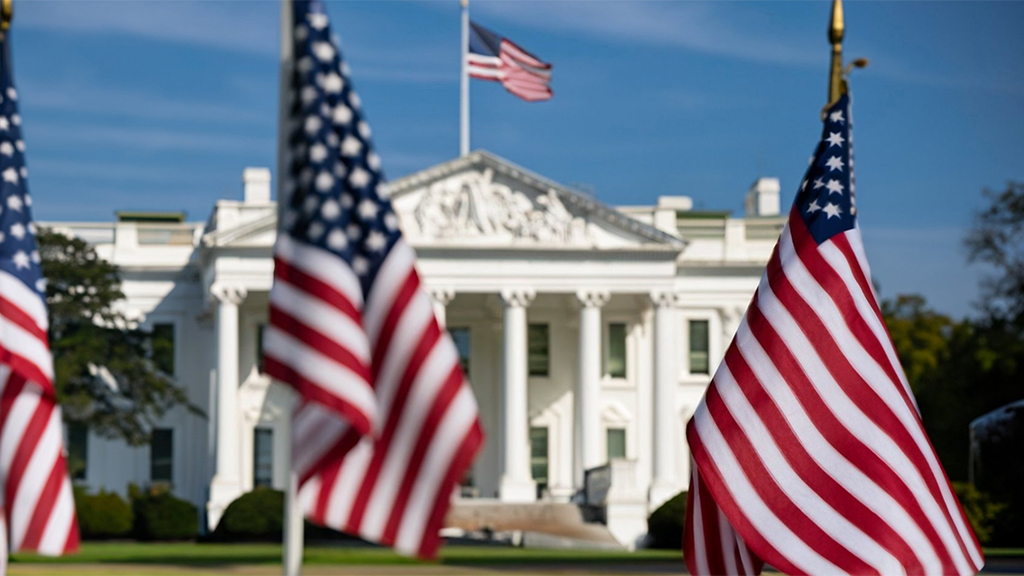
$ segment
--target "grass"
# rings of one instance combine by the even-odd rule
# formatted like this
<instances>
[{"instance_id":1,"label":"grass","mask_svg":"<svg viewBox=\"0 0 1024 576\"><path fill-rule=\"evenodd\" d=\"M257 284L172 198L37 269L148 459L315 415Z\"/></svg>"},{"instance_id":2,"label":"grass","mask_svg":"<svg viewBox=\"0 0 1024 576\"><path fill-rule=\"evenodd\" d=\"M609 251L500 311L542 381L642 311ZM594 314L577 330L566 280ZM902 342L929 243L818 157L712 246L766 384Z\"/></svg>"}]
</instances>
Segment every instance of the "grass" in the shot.
<instances>
[{"instance_id":1,"label":"grass","mask_svg":"<svg viewBox=\"0 0 1024 576\"><path fill-rule=\"evenodd\" d=\"M277 564L281 562L281 544L234 544L85 542L78 554L60 557L47 557L30 554L14 554L11 563L25 564L34 563L154 564L188 566L215 566L239 564ZM442 549L439 559L441 564L462 565L497 565L506 563L529 564L633 563L681 561L681 552L665 550L643 550L635 552L531 549L504 547L474 546L449 546ZM378 565L415 564L417 560L398 555L388 549L369 547L342 547L310 546L305 549L304 565Z\"/></svg>"}]
</instances>

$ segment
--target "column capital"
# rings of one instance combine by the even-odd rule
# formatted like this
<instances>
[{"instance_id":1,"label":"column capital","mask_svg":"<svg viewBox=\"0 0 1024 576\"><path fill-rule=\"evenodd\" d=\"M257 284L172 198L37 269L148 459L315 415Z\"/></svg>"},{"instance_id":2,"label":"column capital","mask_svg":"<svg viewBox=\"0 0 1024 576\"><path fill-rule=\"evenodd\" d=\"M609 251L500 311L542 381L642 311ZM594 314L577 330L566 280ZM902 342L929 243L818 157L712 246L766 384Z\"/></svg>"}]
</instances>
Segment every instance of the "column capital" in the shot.
<instances>
[{"instance_id":1,"label":"column capital","mask_svg":"<svg viewBox=\"0 0 1024 576\"><path fill-rule=\"evenodd\" d=\"M212 297L221 303L230 304L237 306L243 302L247 295L247 289L243 286L235 284L231 284L216 282L210 287L210 293Z\"/></svg>"},{"instance_id":2,"label":"column capital","mask_svg":"<svg viewBox=\"0 0 1024 576\"><path fill-rule=\"evenodd\" d=\"M576 292L576 298L580 305L585 308L598 308L602 307L610 300L610 291L598 289L581 289Z\"/></svg>"},{"instance_id":3,"label":"column capital","mask_svg":"<svg viewBox=\"0 0 1024 576\"><path fill-rule=\"evenodd\" d=\"M654 290L649 293L649 297L653 305L658 308L665 307L677 307L682 299L680 293L669 290Z\"/></svg>"},{"instance_id":4,"label":"column capital","mask_svg":"<svg viewBox=\"0 0 1024 576\"><path fill-rule=\"evenodd\" d=\"M434 303L441 306L446 306L451 303L455 296L455 292L453 288L449 287L428 287L427 290L429 296Z\"/></svg>"},{"instance_id":5,"label":"column capital","mask_svg":"<svg viewBox=\"0 0 1024 576\"><path fill-rule=\"evenodd\" d=\"M500 298L505 306L516 307L528 307L535 298L536 292L531 288L508 288L500 290Z\"/></svg>"}]
</instances>

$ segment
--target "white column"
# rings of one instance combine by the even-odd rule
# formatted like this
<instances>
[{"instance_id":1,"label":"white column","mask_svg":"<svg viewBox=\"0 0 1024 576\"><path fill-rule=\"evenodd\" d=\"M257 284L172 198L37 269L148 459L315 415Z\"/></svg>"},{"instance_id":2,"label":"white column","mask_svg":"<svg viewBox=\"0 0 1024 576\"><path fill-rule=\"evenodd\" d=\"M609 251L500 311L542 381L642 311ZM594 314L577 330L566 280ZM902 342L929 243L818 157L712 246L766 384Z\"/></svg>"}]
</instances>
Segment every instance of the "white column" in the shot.
<instances>
[{"instance_id":1,"label":"white column","mask_svg":"<svg viewBox=\"0 0 1024 576\"><path fill-rule=\"evenodd\" d=\"M526 308L536 296L532 289L502 290L501 296L503 303L503 370L501 424L502 434L501 443L501 476L499 488L499 499L505 502L533 502L536 498L536 486L531 476L529 454L527 348L527 323Z\"/></svg>"},{"instance_id":2,"label":"white column","mask_svg":"<svg viewBox=\"0 0 1024 576\"><path fill-rule=\"evenodd\" d=\"M246 289L240 286L215 283L210 290L216 304L215 320L218 346L217 381L218 397L216 435L216 469L210 488L210 499L207 504L209 529L213 530L219 521L225 508L242 493L240 470L238 411L239 359L239 322L238 307L246 296Z\"/></svg>"},{"instance_id":3,"label":"white column","mask_svg":"<svg viewBox=\"0 0 1024 576\"><path fill-rule=\"evenodd\" d=\"M602 355L601 342L602 327L601 316L601 307L609 300L609 292L600 290L582 290L576 293L580 307L579 320L578 372L575 400L575 415L576 453L574 457L575 471L574 475L576 487L582 488L585 470L601 465L605 460L601 452L599 405Z\"/></svg>"},{"instance_id":4,"label":"white column","mask_svg":"<svg viewBox=\"0 0 1024 576\"><path fill-rule=\"evenodd\" d=\"M430 297L435 317L438 323L441 328L446 328L446 307L453 299L455 295L454 290L450 288L429 288L428 293Z\"/></svg>"},{"instance_id":5,"label":"white column","mask_svg":"<svg viewBox=\"0 0 1024 576\"><path fill-rule=\"evenodd\" d=\"M675 437L675 412L678 378L676 358L680 352L676 345L677 316L676 309L676 294L669 292L655 292L650 295L654 306L654 371L653 394L653 446L654 452L653 475L650 498L650 505L653 509L676 494L681 488L680 480L676 476L676 448L681 442L685 447L685 439Z\"/></svg>"}]
</instances>

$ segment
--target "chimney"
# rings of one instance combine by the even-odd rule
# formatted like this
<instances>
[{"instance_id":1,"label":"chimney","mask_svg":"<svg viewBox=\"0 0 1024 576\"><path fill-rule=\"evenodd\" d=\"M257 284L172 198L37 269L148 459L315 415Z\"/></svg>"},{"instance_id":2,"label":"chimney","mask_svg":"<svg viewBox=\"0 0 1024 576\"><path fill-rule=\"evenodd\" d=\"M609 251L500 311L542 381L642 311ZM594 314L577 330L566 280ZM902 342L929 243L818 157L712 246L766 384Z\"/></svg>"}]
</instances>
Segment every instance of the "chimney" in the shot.
<instances>
[{"instance_id":1,"label":"chimney","mask_svg":"<svg viewBox=\"0 0 1024 576\"><path fill-rule=\"evenodd\" d=\"M746 195L745 204L745 213L747 217L770 216L778 216L780 212L780 182L778 178L760 178L755 181Z\"/></svg>"},{"instance_id":2,"label":"chimney","mask_svg":"<svg viewBox=\"0 0 1024 576\"><path fill-rule=\"evenodd\" d=\"M271 173L268 168L248 167L243 170L242 178L244 194L243 198L245 203L266 203L270 202L270 191Z\"/></svg>"}]
</instances>

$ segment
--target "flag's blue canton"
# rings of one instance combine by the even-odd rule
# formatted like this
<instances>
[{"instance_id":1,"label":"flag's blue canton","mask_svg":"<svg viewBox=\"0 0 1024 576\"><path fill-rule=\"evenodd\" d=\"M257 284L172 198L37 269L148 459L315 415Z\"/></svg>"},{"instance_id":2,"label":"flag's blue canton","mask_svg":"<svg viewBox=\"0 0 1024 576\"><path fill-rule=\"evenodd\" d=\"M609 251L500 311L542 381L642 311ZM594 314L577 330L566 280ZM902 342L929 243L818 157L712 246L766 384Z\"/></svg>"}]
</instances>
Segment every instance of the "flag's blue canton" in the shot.
<instances>
[{"instance_id":1,"label":"flag's blue canton","mask_svg":"<svg viewBox=\"0 0 1024 576\"><path fill-rule=\"evenodd\" d=\"M9 31L0 42L0 268L16 277L41 294L45 291L45 283L43 279L31 215L31 200L27 188L27 171L24 160L24 145L20 130L21 121L17 105L17 93L14 86L9 49Z\"/></svg>"},{"instance_id":2,"label":"flag's blue canton","mask_svg":"<svg viewBox=\"0 0 1024 576\"><path fill-rule=\"evenodd\" d=\"M849 96L845 94L826 112L822 137L797 195L794 207L800 214L815 240L820 244L837 234L853 229L856 222L855 182L853 175L853 161Z\"/></svg>"},{"instance_id":3,"label":"flag's blue canton","mask_svg":"<svg viewBox=\"0 0 1024 576\"><path fill-rule=\"evenodd\" d=\"M285 191L291 199L283 215L283 230L294 238L332 252L346 261L361 280L363 291L367 293L378 268L399 237L398 220L387 198L378 155L373 150L369 125L363 120L359 99L348 77L348 70L336 42L332 37L327 16L320 0L304 1L294 1L295 68L292 93L298 96L291 109L292 132L289 140L293 189Z\"/></svg>"},{"instance_id":4,"label":"flag's blue canton","mask_svg":"<svg viewBox=\"0 0 1024 576\"><path fill-rule=\"evenodd\" d=\"M478 54L485 56L498 57L501 51L501 37L489 30L472 21L470 22L469 45L469 50L471 53Z\"/></svg>"}]
</instances>

